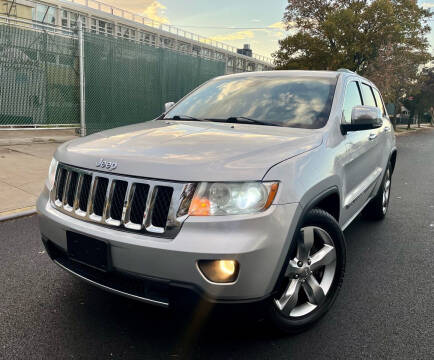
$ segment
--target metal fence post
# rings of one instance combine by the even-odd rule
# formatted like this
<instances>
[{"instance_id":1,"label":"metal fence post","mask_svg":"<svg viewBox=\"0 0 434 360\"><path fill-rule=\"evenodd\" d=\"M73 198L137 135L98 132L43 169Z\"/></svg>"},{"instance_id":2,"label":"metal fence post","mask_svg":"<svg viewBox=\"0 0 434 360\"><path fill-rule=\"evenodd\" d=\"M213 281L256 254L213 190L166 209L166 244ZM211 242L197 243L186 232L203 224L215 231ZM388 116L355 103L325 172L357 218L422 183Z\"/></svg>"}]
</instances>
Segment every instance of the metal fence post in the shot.
<instances>
[{"instance_id":1,"label":"metal fence post","mask_svg":"<svg viewBox=\"0 0 434 360\"><path fill-rule=\"evenodd\" d=\"M79 76L80 98L80 136L86 136L86 131L85 108L85 84L84 61L84 43L83 24L81 20L77 21L78 29L78 34L79 56Z\"/></svg>"}]
</instances>

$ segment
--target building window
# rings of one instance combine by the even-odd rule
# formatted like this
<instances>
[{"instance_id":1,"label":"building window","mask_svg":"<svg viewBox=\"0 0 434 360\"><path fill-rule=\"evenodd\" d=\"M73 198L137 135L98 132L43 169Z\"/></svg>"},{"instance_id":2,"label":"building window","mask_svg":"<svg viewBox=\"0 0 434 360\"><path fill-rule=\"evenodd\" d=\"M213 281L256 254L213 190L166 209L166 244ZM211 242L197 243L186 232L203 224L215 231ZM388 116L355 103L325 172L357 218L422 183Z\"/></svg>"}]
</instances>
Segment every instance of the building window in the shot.
<instances>
[{"instance_id":1,"label":"building window","mask_svg":"<svg viewBox=\"0 0 434 360\"><path fill-rule=\"evenodd\" d=\"M107 23L107 34L112 35L113 35L113 24L111 23Z\"/></svg>"},{"instance_id":2,"label":"building window","mask_svg":"<svg viewBox=\"0 0 434 360\"><path fill-rule=\"evenodd\" d=\"M98 20L99 28L99 33L105 34L106 32L106 22L101 20Z\"/></svg>"},{"instance_id":3,"label":"building window","mask_svg":"<svg viewBox=\"0 0 434 360\"><path fill-rule=\"evenodd\" d=\"M96 33L97 27L96 22L97 24L97 20L92 18L91 21L91 31L92 33Z\"/></svg>"},{"instance_id":4,"label":"building window","mask_svg":"<svg viewBox=\"0 0 434 360\"><path fill-rule=\"evenodd\" d=\"M62 14L61 24L63 28L68 28L68 13L65 9L64 11L63 9Z\"/></svg>"},{"instance_id":5,"label":"building window","mask_svg":"<svg viewBox=\"0 0 434 360\"><path fill-rule=\"evenodd\" d=\"M76 13L70 12L70 28L75 28L77 27L77 23L79 15Z\"/></svg>"},{"instance_id":6,"label":"building window","mask_svg":"<svg viewBox=\"0 0 434 360\"><path fill-rule=\"evenodd\" d=\"M48 24L56 25L56 8L54 7L49 6L45 5L37 4L35 8L33 10L33 19L36 21Z\"/></svg>"}]
</instances>

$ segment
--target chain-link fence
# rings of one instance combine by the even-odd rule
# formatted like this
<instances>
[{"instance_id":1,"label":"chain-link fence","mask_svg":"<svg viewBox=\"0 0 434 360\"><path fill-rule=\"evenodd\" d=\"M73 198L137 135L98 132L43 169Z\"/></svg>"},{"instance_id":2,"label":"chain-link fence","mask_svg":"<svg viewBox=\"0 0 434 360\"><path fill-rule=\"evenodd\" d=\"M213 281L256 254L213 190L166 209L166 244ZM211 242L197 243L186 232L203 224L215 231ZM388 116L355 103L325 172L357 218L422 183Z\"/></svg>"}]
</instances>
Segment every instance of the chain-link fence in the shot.
<instances>
[{"instance_id":1,"label":"chain-link fence","mask_svg":"<svg viewBox=\"0 0 434 360\"><path fill-rule=\"evenodd\" d=\"M4 24L0 25L0 126L36 126L75 125L79 124L79 85L77 47L77 39L71 34L62 35L51 32L49 28L26 28L17 24Z\"/></svg>"},{"instance_id":2,"label":"chain-link fence","mask_svg":"<svg viewBox=\"0 0 434 360\"><path fill-rule=\"evenodd\" d=\"M150 120L161 113L165 102L178 100L192 89L211 78L225 73L226 66L225 62L197 57L163 48L159 48L126 39L84 31L85 122L88 134L106 129ZM80 126L80 93L79 40L77 35L69 31L32 23L23 24L15 20L6 23L0 23L0 127L9 126Z\"/></svg>"},{"instance_id":3,"label":"chain-link fence","mask_svg":"<svg viewBox=\"0 0 434 360\"><path fill-rule=\"evenodd\" d=\"M212 77L225 74L225 62L196 57L162 48L157 48L144 44L103 35L84 32L84 60L85 74L86 122L87 134L123 125L136 123L150 120L163 112L164 103L178 100L191 90Z\"/></svg>"}]
</instances>

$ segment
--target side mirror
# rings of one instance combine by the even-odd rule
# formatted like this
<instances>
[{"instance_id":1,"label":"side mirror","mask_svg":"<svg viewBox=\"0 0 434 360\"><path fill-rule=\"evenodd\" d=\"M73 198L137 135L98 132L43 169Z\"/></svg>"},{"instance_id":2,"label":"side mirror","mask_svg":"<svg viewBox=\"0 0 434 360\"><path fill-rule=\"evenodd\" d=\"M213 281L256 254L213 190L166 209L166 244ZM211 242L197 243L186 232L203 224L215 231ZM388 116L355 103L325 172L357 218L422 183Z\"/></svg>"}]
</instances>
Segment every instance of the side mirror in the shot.
<instances>
[{"instance_id":1,"label":"side mirror","mask_svg":"<svg viewBox=\"0 0 434 360\"><path fill-rule=\"evenodd\" d=\"M357 106L353 107L351 117L351 123L341 124L341 129L344 135L349 131L356 131L373 129L378 128L382 126L382 113L380 109L376 107L363 105L364 106Z\"/></svg>"},{"instance_id":2,"label":"side mirror","mask_svg":"<svg viewBox=\"0 0 434 360\"><path fill-rule=\"evenodd\" d=\"M170 109L171 108L172 108L175 103L176 102L167 102L166 104L165 102L164 108L164 112L168 112Z\"/></svg>"}]
</instances>

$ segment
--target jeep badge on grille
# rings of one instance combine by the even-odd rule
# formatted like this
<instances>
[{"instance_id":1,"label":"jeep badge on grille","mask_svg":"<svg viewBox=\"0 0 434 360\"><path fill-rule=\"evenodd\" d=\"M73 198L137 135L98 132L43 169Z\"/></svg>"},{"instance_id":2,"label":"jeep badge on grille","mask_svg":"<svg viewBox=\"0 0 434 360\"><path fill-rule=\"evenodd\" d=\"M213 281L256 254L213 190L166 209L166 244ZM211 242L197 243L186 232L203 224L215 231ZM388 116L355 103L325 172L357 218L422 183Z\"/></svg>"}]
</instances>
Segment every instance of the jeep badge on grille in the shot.
<instances>
[{"instance_id":1,"label":"jeep badge on grille","mask_svg":"<svg viewBox=\"0 0 434 360\"><path fill-rule=\"evenodd\" d=\"M99 167L103 169L112 170L116 169L118 165L118 163L113 161L107 161L101 158L96 164L96 167Z\"/></svg>"}]
</instances>

